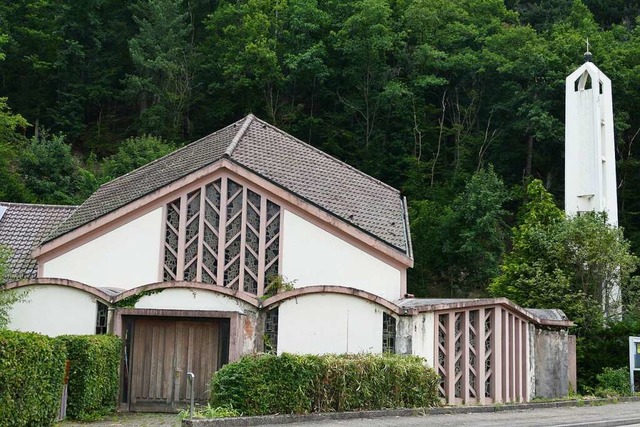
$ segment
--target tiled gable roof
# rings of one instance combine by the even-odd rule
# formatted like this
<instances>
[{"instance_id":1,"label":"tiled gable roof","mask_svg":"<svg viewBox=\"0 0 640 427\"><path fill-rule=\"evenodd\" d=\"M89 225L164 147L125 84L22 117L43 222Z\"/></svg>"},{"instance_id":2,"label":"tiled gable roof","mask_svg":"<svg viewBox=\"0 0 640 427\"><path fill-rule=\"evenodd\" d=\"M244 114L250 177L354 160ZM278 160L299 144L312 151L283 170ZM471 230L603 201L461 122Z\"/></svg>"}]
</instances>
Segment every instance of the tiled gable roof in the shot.
<instances>
[{"instance_id":1,"label":"tiled gable roof","mask_svg":"<svg viewBox=\"0 0 640 427\"><path fill-rule=\"evenodd\" d=\"M411 256L406 210L402 197L398 191L268 124L250 115L244 119L190 144L185 147L102 186L45 240L51 240L90 222L223 158L228 159L380 240L406 255Z\"/></svg>"},{"instance_id":2,"label":"tiled gable roof","mask_svg":"<svg viewBox=\"0 0 640 427\"><path fill-rule=\"evenodd\" d=\"M35 278L37 274L36 260L31 257L31 251L40 244L42 239L46 236L72 213L77 208L73 206L37 205L0 202L0 207L7 208L0 219L0 245L8 247L12 253L9 259L9 268L7 281Z\"/></svg>"}]
</instances>

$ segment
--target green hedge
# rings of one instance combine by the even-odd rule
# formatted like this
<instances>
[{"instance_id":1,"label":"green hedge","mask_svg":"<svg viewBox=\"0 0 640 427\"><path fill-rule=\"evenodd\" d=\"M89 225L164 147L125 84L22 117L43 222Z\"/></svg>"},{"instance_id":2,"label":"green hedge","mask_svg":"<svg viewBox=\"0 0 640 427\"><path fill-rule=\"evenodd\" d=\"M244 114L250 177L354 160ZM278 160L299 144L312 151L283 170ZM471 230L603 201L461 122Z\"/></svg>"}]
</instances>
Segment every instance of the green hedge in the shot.
<instances>
[{"instance_id":1,"label":"green hedge","mask_svg":"<svg viewBox=\"0 0 640 427\"><path fill-rule=\"evenodd\" d=\"M250 415L368 410L405 407L426 407L438 405L438 377L433 370L425 366L423 359L411 356L383 355L328 355L322 356L285 354L278 356L264 354L245 356L238 361L227 365L214 374L211 383L210 405L231 407L246 415Z\"/></svg>"},{"instance_id":2,"label":"green hedge","mask_svg":"<svg viewBox=\"0 0 640 427\"><path fill-rule=\"evenodd\" d=\"M121 353L121 340L113 335L67 335L56 338L67 348L67 357L70 362L67 409L67 417L73 419L90 420L115 410L117 402L119 383L119 369Z\"/></svg>"},{"instance_id":3,"label":"green hedge","mask_svg":"<svg viewBox=\"0 0 640 427\"><path fill-rule=\"evenodd\" d=\"M0 330L0 426L42 426L51 425L55 419L59 410L65 366L65 349L62 344L51 338L35 333L28 333Z\"/></svg>"}]
</instances>

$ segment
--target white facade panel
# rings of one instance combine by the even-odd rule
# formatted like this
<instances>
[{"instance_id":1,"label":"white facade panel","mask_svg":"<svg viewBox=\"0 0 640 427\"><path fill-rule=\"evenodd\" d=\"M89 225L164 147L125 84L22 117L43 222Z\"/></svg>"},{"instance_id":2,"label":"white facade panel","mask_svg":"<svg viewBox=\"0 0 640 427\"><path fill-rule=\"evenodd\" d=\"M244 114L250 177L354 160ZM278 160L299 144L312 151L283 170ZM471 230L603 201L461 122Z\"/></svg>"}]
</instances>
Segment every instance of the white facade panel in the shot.
<instances>
[{"instance_id":1,"label":"white facade panel","mask_svg":"<svg viewBox=\"0 0 640 427\"><path fill-rule=\"evenodd\" d=\"M25 301L14 304L10 311L10 321L8 329L26 332L36 332L51 336L55 336L67 334L95 334L97 311L96 298L92 295L77 289L62 286L37 285L20 288L17 292L29 291Z\"/></svg>"},{"instance_id":2,"label":"white facade panel","mask_svg":"<svg viewBox=\"0 0 640 427\"><path fill-rule=\"evenodd\" d=\"M150 283L158 282L162 230L162 208L158 208L84 244L44 263L43 268L43 277L64 278L81 282L96 287L115 287L128 289Z\"/></svg>"},{"instance_id":3,"label":"white facade panel","mask_svg":"<svg viewBox=\"0 0 640 427\"><path fill-rule=\"evenodd\" d=\"M287 210L283 210L284 218L282 236L282 275L289 281L295 280L295 287L319 285L336 285L361 289L391 301L401 298L401 271L386 263Z\"/></svg>"},{"instance_id":4,"label":"white facade panel","mask_svg":"<svg viewBox=\"0 0 640 427\"><path fill-rule=\"evenodd\" d=\"M617 226L617 190L614 131L611 81L592 62L587 62L566 78L565 107L565 210L568 216L573 216L588 211L607 212L609 225Z\"/></svg>"},{"instance_id":5,"label":"white facade panel","mask_svg":"<svg viewBox=\"0 0 640 427\"><path fill-rule=\"evenodd\" d=\"M279 355L284 352L301 354L354 353L382 353L382 308L375 304L357 297L345 295L328 294L310 294L291 299L284 302L279 306L278 337L277 349Z\"/></svg>"},{"instance_id":6,"label":"white facade panel","mask_svg":"<svg viewBox=\"0 0 640 427\"><path fill-rule=\"evenodd\" d=\"M412 316L413 327L412 332L412 351L414 355L419 356L425 359L430 367L435 367L435 317L433 312L426 312Z\"/></svg>"},{"instance_id":7,"label":"white facade panel","mask_svg":"<svg viewBox=\"0 0 640 427\"><path fill-rule=\"evenodd\" d=\"M166 288L159 292L143 296L136 304L134 308L141 309L160 309L193 310L224 311L244 313L245 309L245 304L239 300L225 295L198 289L172 288Z\"/></svg>"}]
</instances>

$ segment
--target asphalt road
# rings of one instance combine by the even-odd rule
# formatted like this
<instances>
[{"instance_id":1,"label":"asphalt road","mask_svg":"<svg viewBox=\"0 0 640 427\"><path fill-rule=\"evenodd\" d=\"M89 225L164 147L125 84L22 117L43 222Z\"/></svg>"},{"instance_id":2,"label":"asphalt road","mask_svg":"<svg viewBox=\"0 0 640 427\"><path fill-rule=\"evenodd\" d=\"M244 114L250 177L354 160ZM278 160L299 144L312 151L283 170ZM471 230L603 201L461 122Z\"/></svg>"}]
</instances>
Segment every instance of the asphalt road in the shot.
<instances>
[{"instance_id":1,"label":"asphalt road","mask_svg":"<svg viewBox=\"0 0 640 427\"><path fill-rule=\"evenodd\" d=\"M640 427L640 401L593 406L551 408L541 408L521 410L449 415L436 415L344 420L331 420L286 424L288 426L311 427L397 427L427 427L432 426L455 427L491 427L502 426L527 427L531 426L576 427L580 426L591 427L632 426ZM180 427L180 422L175 414L151 414L119 413L100 421L85 423L63 422L56 426L62 427ZM275 427L277 424L263 424L264 427Z\"/></svg>"},{"instance_id":2,"label":"asphalt road","mask_svg":"<svg viewBox=\"0 0 640 427\"><path fill-rule=\"evenodd\" d=\"M587 426L598 427L621 426L640 426L640 402L630 402L626 403L612 404L600 406L567 407L561 408L543 408L512 411L448 415L433 415L413 417L400 417L348 420L331 420L290 424L288 426L321 427L335 426L350 427L422 427L427 426L460 427L464 426L479 427L511 426L518 427L541 426L568 427ZM264 427L273 427L276 425L267 425Z\"/></svg>"}]
</instances>

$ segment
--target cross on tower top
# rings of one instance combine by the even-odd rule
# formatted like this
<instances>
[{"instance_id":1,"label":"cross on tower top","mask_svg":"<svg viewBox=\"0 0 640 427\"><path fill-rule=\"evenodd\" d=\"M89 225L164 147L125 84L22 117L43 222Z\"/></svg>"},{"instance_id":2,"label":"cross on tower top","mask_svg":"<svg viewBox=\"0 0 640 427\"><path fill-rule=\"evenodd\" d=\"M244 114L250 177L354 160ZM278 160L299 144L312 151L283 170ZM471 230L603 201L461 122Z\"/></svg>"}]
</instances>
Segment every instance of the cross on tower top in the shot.
<instances>
[{"instance_id":1,"label":"cross on tower top","mask_svg":"<svg viewBox=\"0 0 640 427\"><path fill-rule=\"evenodd\" d=\"M590 46L590 44L588 38L586 38L586 45L587 49L585 53L584 54L584 62L592 62L592 55L590 51L589 52Z\"/></svg>"}]
</instances>

